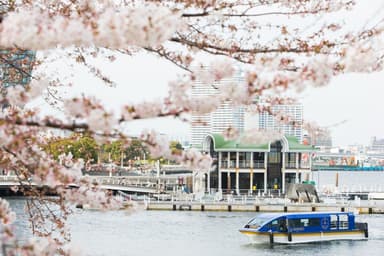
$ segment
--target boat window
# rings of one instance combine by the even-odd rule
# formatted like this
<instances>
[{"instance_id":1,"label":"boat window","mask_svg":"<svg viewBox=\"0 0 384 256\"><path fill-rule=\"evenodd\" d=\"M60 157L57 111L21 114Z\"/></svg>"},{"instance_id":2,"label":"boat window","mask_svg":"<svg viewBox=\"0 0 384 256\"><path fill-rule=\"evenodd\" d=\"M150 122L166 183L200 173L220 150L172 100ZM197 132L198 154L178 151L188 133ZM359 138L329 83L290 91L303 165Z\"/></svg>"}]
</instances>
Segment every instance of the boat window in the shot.
<instances>
[{"instance_id":1,"label":"boat window","mask_svg":"<svg viewBox=\"0 0 384 256\"><path fill-rule=\"evenodd\" d=\"M302 219L289 219L289 227L293 228L297 228L301 227L301 222L300 220Z\"/></svg>"},{"instance_id":2,"label":"boat window","mask_svg":"<svg viewBox=\"0 0 384 256\"><path fill-rule=\"evenodd\" d=\"M270 223L270 228L273 230L278 230L279 225L278 220L275 220Z\"/></svg>"},{"instance_id":3,"label":"boat window","mask_svg":"<svg viewBox=\"0 0 384 256\"><path fill-rule=\"evenodd\" d=\"M289 226L290 228L294 228L313 227L319 227L320 225L320 218L303 218L299 219L290 219L289 222Z\"/></svg>"},{"instance_id":4,"label":"boat window","mask_svg":"<svg viewBox=\"0 0 384 256\"><path fill-rule=\"evenodd\" d=\"M308 226L309 222L309 219L307 218L303 219L290 219L289 221L289 225L290 227L295 229L298 228L302 228Z\"/></svg>"},{"instance_id":5,"label":"boat window","mask_svg":"<svg viewBox=\"0 0 384 256\"><path fill-rule=\"evenodd\" d=\"M319 227L320 225L320 218L312 218L310 219L309 220L309 226L314 227Z\"/></svg>"},{"instance_id":6,"label":"boat window","mask_svg":"<svg viewBox=\"0 0 384 256\"><path fill-rule=\"evenodd\" d=\"M269 217L258 217L254 218L248 222L248 225L258 225L258 226L264 223L271 218Z\"/></svg>"},{"instance_id":7,"label":"boat window","mask_svg":"<svg viewBox=\"0 0 384 256\"><path fill-rule=\"evenodd\" d=\"M338 219L337 215L330 215L331 224L330 229L337 229L337 225Z\"/></svg>"},{"instance_id":8,"label":"boat window","mask_svg":"<svg viewBox=\"0 0 384 256\"><path fill-rule=\"evenodd\" d=\"M339 215L339 229L348 229L349 225L348 220L348 215Z\"/></svg>"},{"instance_id":9,"label":"boat window","mask_svg":"<svg viewBox=\"0 0 384 256\"><path fill-rule=\"evenodd\" d=\"M287 228L286 219L279 219L279 231L282 232L286 232L287 230Z\"/></svg>"}]
</instances>

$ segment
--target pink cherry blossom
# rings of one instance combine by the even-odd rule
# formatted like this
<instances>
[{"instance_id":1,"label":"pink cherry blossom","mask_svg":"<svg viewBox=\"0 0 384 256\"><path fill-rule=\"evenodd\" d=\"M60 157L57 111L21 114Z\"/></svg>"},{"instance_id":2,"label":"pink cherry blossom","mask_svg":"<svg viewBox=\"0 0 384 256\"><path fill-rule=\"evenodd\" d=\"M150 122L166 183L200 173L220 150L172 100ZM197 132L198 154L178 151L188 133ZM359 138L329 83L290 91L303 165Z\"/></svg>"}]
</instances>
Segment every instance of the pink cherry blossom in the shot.
<instances>
[{"instance_id":1,"label":"pink cherry blossom","mask_svg":"<svg viewBox=\"0 0 384 256\"><path fill-rule=\"evenodd\" d=\"M148 5L136 8L120 7L118 8L111 6L101 9L93 15L92 20L86 21L82 21L80 17L73 16L69 17L58 15L51 15L47 12L39 9L20 9L17 11L8 13L4 21L0 26L0 46L6 48L16 46L26 49L30 49L41 50L53 48L57 46L66 47L75 46L96 46L114 48L114 49L125 48L132 45L139 46L155 46L160 44L169 38L175 31L181 27L181 19L179 19L180 14L165 7L154 5Z\"/></svg>"}]
</instances>

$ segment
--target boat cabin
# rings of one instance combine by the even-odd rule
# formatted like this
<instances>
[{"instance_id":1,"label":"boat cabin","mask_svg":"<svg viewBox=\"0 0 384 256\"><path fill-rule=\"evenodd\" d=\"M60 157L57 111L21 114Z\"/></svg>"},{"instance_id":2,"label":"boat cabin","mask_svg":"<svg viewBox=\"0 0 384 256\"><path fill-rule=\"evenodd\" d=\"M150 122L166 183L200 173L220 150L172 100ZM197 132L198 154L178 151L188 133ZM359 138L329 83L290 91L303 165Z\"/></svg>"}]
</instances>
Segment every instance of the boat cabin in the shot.
<instances>
[{"instance_id":1,"label":"boat cabin","mask_svg":"<svg viewBox=\"0 0 384 256\"><path fill-rule=\"evenodd\" d=\"M325 231L350 230L355 229L355 216L351 213L346 213L318 213L296 214L291 214L281 215L278 217L271 220L260 227L258 231L273 232L308 232ZM252 219L249 224L251 227L252 223Z\"/></svg>"},{"instance_id":2,"label":"boat cabin","mask_svg":"<svg viewBox=\"0 0 384 256\"><path fill-rule=\"evenodd\" d=\"M368 227L367 223L359 223L355 222L355 217L353 213L345 212L310 212L306 213L296 213L274 214L262 214L250 220L240 231L256 240L256 237L268 235L271 243L276 242L284 243L301 242L311 242L329 240L334 240L347 239L351 240L368 238Z\"/></svg>"}]
</instances>

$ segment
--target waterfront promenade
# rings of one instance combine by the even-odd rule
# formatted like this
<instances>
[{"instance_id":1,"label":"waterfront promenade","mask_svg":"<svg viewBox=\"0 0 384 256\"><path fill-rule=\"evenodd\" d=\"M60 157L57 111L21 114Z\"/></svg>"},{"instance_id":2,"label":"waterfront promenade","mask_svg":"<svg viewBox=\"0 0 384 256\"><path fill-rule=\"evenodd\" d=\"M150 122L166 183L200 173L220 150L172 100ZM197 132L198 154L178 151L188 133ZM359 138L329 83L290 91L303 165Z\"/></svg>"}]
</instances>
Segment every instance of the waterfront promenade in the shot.
<instances>
[{"instance_id":1,"label":"waterfront promenade","mask_svg":"<svg viewBox=\"0 0 384 256\"><path fill-rule=\"evenodd\" d=\"M354 200L347 200L346 197L338 197L334 196L330 197L326 196L321 196L321 202L317 203L299 202L293 202L286 198L260 197L249 197L245 196L237 197L228 197L224 200L214 200L216 199L211 197L198 199L197 201L193 195L188 196L186 194L185 197L172 198L169 200L162 200L159 198L155 200L148 197L144 200L145 210L152 210L185 211L216 211L239 212L308 212L317 211L321 212L330 211L353 212L359 214L384 214L384 200L362 200L358 197Z\"/></svg>"},{"instance_id":2,"label":"waterfront promenade","mask_svg":"<svg viewBox=\"0 0 384 256\"><path fill-rule=\"evenodd\" d=\"M177 188L180 175L163 175L159 177L153 176L90 176L89 178L98 183L104 189L119 191L126 193L130 193L130 197L144 204L145 210L176 211L212 211L235 212L299 212L322 211L348 211L363 214L384 214L384 200L361 200L358 193L349 191L348 193L330 194L320 194L320 198L322 202L318 203L293 202L280 193L259 193L236 195L237 194L205 193L186 193L180 190L165 191L160 193L160 189L165 189L158 184L166 184L170 187ZM20 184L15 176L0 176L0 188L6 188ZM360 195L367 195L367 192ZM143 195L138 197L139 194Z\"/></svg>"}]
</instances>

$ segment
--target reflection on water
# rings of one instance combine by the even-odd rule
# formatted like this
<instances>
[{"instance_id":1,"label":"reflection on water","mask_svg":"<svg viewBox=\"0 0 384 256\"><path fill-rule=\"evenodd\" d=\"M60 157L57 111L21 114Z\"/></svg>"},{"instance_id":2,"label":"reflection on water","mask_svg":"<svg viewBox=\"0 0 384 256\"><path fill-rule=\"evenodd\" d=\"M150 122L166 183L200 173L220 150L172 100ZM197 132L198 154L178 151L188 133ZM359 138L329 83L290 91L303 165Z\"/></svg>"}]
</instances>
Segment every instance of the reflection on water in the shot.
<instances>
[{"instance_id":1,"label":"reflection on water","mask_svg":"<svg viewBox=\"0 0 384 256\"><path fill-rule=\"evenodd\" d=\"M70 220L73 244L81 248L86 255L129 255L142 256L156 255L181 256L211 255L230 256L239 255L243 256L266 255L270 256L293 255L370 255L382 255L384 248L384 215L363 215L357 216L357 221L369 222L369 241L338 241L319 243L288 245L271 245L250 244L247 237L239 233L238 229L256 214L248 212L241 213L231 212L200 212L178 211L144 211L128 214L124 211L102 212L76 209ZM26 216L23 212L24 201L12 199L11 205L21 218L17 223L17 233L24 239L31 235L27 230L27 225Z\"/></svg>"}]
</instances>

